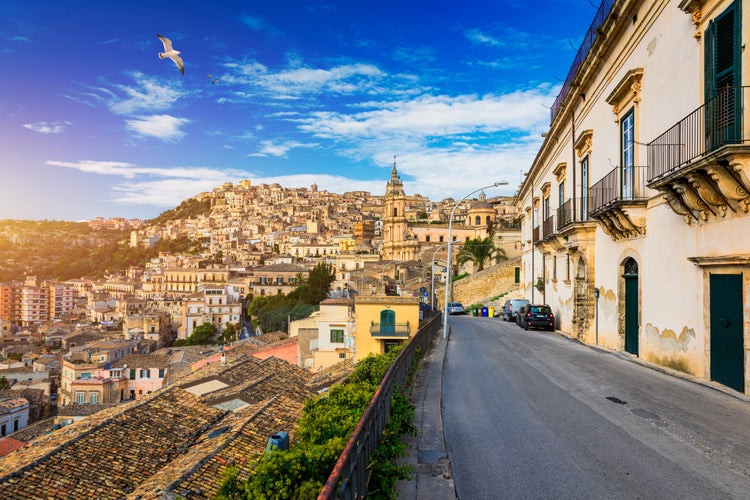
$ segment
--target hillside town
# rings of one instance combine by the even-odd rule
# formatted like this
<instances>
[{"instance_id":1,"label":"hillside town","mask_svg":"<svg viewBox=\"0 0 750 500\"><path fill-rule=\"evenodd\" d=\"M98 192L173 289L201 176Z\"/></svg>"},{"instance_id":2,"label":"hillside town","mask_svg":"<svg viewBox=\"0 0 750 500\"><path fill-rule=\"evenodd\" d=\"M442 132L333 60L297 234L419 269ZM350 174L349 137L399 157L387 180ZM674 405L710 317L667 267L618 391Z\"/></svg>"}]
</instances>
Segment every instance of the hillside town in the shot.
<instances>
[{"instance_id":1,"label":"hillside town","mask_svg":"<svg viewBox=\"0 0 750 500\"><path fill-rule=\"evenodd\" d=\"M98 230L131 228L130 246L150 246L161 240L186 237L203 242L203 252L197 255L162 253L142 267L133 266L103 279L41 280L33 276L0 284L0 323L2 331L0 374L10 386L4 391L0 421L4 455L54 430L97 415L122 415L155 402L166 390L183 405L187 392L209 408L235 409L289 397L286 407L297 408L281 426L290 429L305 399L321 388L343 378L360 359L406 341L417 332L421 319L439 304L445 280L446 250L449 228L455 245L476 238L491 238L499 250L494 264L508 277L520 254L520 230L511 197L488 198L485 193L459 203L449 198L435 203L419 195L406 195L395 161L382 196L363 192L330 193L311 188L285 188L279 185L225 184L194 198L208 210L191 218L169 220L161 225L99 218L89 223ZM247 312L253 298L290 294L320 262L335 270L328 296L310 317L289 319L281 331L264 332ZM288 393L289 381L280 381L265 393L253 384L250 400L247 383L267 375L254 375L228 384L221 371L256 369L257 363L276 379L290 372L301 392ZM208 323L227 341L197 346L178 345ZM479 300L490 301L498 283L493 273L485 285L471 287ZM474 274L474 265L468 261L454 271ZM219 377L223 382L213 387L205 377ZM519 286L511 277L502 283L512 288ZM199 389L190 389L193 379L201 380ZM381 316L384 305L392 316L386 319ZM447 219L455 207L452 225Z\"/></svg>"}]
</instances>

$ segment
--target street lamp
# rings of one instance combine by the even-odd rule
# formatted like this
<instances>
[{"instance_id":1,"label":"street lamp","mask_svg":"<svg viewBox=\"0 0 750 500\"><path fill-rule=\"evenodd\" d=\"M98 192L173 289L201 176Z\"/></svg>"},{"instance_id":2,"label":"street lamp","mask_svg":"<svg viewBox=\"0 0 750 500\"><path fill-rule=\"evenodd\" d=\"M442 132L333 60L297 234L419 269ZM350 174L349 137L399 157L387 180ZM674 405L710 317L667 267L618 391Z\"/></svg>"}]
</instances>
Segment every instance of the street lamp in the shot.
<instances>
[{"instance_id":1,"label":"street lamp","mask_svg":"<svg viewBox=\"0 0 750 500\"><path fill-rule=\"evenodd\" d=\"M434 274L435 257L437 252L448 244L447 243L437 247L433 253L431 270L431 274L430 305L431 309L434 309L434 280L435 272Z\"/></svg>"},{"instance_id":2,"label":"street lamp","mask_svg":"<svg viewBox=\"0 0 750 500\"><path fill-rule=\"evenodd\" d=\"M503 185L507 185L509 181L500 181L477 189L473 191L465 196L455 204L450 214L449 221L447 251L447 259L445 293L444 309L443 328L443 338L446 339L448 328L448 307L451 294L452 283L451 280L451 261L452 239L452 221L456 209L461 203L472 195L482 190Z\"/></svg>"}]
</instances>

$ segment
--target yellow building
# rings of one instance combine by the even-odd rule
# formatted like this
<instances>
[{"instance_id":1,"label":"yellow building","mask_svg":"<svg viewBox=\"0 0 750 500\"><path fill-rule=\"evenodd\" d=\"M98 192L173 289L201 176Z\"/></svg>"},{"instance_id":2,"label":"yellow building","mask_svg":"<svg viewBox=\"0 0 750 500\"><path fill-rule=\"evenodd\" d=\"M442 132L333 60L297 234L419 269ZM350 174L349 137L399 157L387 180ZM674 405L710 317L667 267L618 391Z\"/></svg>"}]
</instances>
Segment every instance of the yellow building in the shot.
<instances>
[{"instance_id":1,"label":"yellow building","mask_svg":"<svg viewBox=\"0 0 750 500\"><path fill-rule=\"evenodd\" d=\"M370 354L380 354L385 352L391 347L400 345L408 341L419 330L419 297L379 296L358 296L355 300L355 327L354 338L355 360L360 361Z\"/></svg>"}]
</instances>

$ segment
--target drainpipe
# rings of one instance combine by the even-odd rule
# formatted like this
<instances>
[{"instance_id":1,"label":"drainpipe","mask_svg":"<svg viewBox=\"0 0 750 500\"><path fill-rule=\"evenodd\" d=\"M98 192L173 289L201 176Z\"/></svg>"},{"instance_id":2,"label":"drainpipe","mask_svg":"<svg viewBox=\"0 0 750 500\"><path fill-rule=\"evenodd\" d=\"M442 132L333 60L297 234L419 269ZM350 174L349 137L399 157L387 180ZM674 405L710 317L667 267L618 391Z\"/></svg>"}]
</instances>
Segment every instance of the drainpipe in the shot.
<instances>
[{"instance_id":1,"label":"drainpipe","mask_svg":"<svg viewBox=\"0 0 750 500\"><path fill-rule=\"evenodd\" d=\"M575 195L576 189L576 154L575 141L576 143L575 135L576 137L575 128L575 110L574 107L571 111L571 126L572 130L571 135L572 161L572 186L573 190L572 203L572 210L573 220L575 220L576 210L576 199Z\"/></svg>"},{"instance_id":2,"label":"drainpipe","mask_svg":"<svg viewBox=\"0 0 750 500\"><path fill-rule=\"evenodd\" d=\"M531 253L531 299L530 301L533 305L534 301L535 277L534 257L535 251L534 229L534 225L535 211L533 204L533 177L530 180L530 187L531 207L532 223L531 246L532 244Z\"/></svg>"}]
</instances>

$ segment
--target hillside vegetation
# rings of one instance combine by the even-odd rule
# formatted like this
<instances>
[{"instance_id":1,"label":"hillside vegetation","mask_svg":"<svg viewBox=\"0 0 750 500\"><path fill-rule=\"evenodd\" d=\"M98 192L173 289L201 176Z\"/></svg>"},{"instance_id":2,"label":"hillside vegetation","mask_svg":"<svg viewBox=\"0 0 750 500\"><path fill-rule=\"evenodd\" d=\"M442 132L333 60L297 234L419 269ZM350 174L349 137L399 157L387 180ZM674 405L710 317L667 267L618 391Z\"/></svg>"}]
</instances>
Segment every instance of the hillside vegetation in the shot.
<instances>
[{"instance_id":1,"label":"hillside vegetation","mask_svg":"<svg viewBox=\"0 0 750 500\"><path fill-rule=\"evenodd\" d=\"M123 271L132 265L143 265L161 251L196 253L201 243L184 238L171 241L160 241L150 249L130 248L128 244L130 231L110 230L92 230L87 223L59 221L26 221L0 220L0 281L20 280L27 276L35 276L40 280L53 278L64 280L87 276L98 277Z\"/></svg>"}]
</instances>

